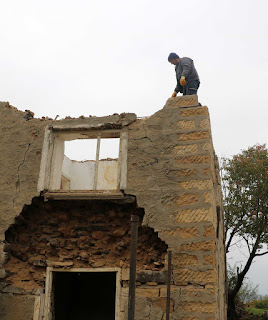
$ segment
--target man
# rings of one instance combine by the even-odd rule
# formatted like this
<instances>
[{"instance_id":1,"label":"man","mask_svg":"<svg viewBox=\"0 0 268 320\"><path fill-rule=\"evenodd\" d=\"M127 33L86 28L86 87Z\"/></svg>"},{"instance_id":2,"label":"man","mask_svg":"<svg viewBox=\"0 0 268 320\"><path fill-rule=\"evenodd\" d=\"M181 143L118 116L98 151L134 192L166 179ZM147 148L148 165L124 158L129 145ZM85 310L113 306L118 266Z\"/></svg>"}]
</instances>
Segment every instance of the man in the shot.
<instances>
[{"instance_id":1,"label":"man","mask_svg":"<svg viewBox=\"0 0 268 320\"><path fill-rule=\"evenodd\" d=\"M168 57L168 61L172 64L176 66L175 68L177 81L177 85L172 96L172 98L177 96L178 91L179 92L183 93L183 95L189 95L196 94L200 84L200 82L198 74L194 66L194 64L193 60L187 57L180 58L176 53L171 53Z\"/></svg>"}]
</instances>

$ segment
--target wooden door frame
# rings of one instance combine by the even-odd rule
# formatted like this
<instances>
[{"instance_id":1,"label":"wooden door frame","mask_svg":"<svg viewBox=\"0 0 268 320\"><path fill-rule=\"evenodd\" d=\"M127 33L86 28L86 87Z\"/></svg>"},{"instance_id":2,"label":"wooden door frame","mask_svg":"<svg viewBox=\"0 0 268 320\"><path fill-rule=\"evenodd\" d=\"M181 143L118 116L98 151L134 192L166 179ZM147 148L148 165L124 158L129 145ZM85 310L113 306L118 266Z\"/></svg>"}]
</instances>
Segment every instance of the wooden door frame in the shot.
<instances>
[{"instance_id":1,"label":"wooden door frame","mask_svg":"<svg viewBox=\"0 0 268 320\"><path fill-rule=\"evenodd\" d=\"M121 281L121 274L122 269L120 268L74 268L66 269L60 268L62 269L51 267L47 267L46 277L44 306L41 319L48 320L52 320L51 306L52 302L52 294L53 276L53 272L84 272L88 273L99 272L97 273L106 272L115 272L116 274L116 284L115 307L115 320L119 320L120 308Z\"/></svg>"}]
</instances>

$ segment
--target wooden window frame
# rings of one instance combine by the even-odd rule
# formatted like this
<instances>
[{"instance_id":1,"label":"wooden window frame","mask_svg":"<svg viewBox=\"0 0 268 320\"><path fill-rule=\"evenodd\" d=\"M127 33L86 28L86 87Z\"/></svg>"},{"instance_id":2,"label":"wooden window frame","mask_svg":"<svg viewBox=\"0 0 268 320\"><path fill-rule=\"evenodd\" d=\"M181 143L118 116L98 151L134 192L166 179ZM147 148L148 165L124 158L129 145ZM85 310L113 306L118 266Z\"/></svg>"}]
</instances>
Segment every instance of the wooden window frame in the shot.
<instances>
[{"instance_id":1,"label":"wooden window frame","mask_svg":"<svg viewBox=\"0 0 268 320\"><path fill-rule=\"evenodd\" d=\"M69 194L72 198L77 193L85 195L86 193L95 195L95 196L101 193L102 197L105 197L105 192L109 196L117 194L119 196L120 191L126 189L127 175L127 153L128 133L126 128L120 129L96 130L92 130L80 128L77 130L74 128L68 128L60 129L56 127L48 127L45 131L44 139L38 184L38 191L40 192L45 191L55 193L55 192L66 196ZM59 180L62 172L62 167L64 156L64 141L76 140L74 139L97 139L96 161L93 185L93 189L78 191L80 190L64 190L64 192L55 187ZM119 148L118 163L117 189L112 191L110 190L97 190L97 184L99 160L100 142L102 138L120 138Z\"/></svg>"}]
</instances>

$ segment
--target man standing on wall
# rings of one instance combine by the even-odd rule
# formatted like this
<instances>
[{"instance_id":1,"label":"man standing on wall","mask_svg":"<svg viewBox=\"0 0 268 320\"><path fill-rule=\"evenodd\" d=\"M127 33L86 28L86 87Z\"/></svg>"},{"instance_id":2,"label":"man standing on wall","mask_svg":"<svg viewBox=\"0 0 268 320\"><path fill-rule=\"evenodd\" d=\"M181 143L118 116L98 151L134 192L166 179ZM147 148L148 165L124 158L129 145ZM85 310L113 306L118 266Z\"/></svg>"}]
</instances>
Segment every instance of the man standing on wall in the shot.
<instances>
[{"instance_id":1,"label":"man standing on wall","mask_svg":"<svg viewBox=\"0 0 268 320\"><path fill-rule=\"evenodd\" d=\"M172 96L172 98L177 96L178 91L179 92L183 93L183 95L191 95L196 94L200 84L200 82L198 74L194 66L194 64L193 60L187 57L180 58L176 53L170 53L168 57L168 60L171 64L175 65L176 76L177 80L177 85Z\"/></svg>"}]
</instances>

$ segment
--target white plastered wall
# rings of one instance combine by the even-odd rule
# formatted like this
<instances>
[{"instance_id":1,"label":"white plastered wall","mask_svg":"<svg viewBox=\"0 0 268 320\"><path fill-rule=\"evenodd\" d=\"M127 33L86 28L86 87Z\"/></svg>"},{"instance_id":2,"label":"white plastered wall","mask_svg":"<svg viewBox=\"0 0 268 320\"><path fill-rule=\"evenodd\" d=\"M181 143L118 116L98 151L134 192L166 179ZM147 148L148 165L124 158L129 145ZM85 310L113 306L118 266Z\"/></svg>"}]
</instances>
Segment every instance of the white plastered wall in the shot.
<instances>
[{"instance_id":1,"label":"white plastered wall","mask_svg":"<svg viewBox=\"0 0 268 320\"><path fill-rule=\"evenodd\" d=\"M93 190L94 179L95 169L95 161L90 160L81 162L72 160L65 156L63 162L62 175L70 180L70 190ZM99 162L97 184L97 190L113 190L117 189L118 181L117 183L118 171L118 162L117 158L112 160L100 160Z\"/></svg>"},{"instance_id":2,"label":"white plastered wall","mask_svg":"<svg viewBox=\"0 0 268 320\"><path fill-rule=\"evenodd\" d=\"M92 190L93 188L94 177L95 165L95 161L88 161L80 162L72 160L65 156L64 158L62 172L63 175L70 180L70 190Z\"/></svg>"}]
</instances>

